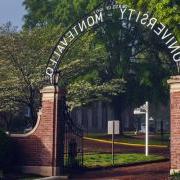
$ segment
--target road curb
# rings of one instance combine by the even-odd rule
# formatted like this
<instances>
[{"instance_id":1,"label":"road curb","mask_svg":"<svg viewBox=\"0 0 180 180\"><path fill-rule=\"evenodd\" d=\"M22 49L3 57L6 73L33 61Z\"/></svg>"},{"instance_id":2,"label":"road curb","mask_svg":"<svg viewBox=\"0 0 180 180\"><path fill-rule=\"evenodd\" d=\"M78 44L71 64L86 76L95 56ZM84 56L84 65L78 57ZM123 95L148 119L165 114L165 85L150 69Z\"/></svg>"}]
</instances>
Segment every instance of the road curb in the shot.
<instances>
[{"instance_id":1,"label":"road curb","mask_svg":"<svg viewBox=\"0 0 180 180\"><path fill-rule=\"evenodd\" d=\"M52 176L50 177L40 178L34 180L66 180L70 178L67 176Z\"/></svg>"},{"instance_id":2,"label":"road curb","mask_svg":"<svg viewBox=\"0 0 180 180\"><path fill-rule=\"evenodd\" d=\"M100 170L110 170L114 168L127 167L137 166L141 165L152 164L157 163L168 162L169 160L169 158L165 158L167 159L157 160L151 161L139 162L126 164L118 165L103 167L86 168L84 168L85 171L89 171Z\"/></svg>"}]
</instances>

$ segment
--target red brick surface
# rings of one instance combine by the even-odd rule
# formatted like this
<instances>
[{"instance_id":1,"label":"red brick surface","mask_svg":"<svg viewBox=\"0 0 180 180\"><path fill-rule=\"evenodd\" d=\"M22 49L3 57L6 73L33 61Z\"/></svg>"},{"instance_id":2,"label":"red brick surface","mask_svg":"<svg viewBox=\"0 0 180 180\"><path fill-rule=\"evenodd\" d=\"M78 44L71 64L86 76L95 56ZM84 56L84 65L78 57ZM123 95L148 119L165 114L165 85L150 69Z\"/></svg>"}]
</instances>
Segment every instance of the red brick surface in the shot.
<instances>
[{"instance_id":1,"label":"red brick surface","mask_svg":"<svg viewBox=\"0 0 180 180\"><path fill-rule=\"evenodd\" d=\"M16 161L17 165L22 166L55 166L59 165L56 163L58 163L56 159L57 153L59 153L58 149L57 144L60 146L60 142L56 142L62 140L58 137L56 137L62 133L58 132L60 131L60 124L57 122L60 122L60 112L56 112L61 109L56 107L60 106L55 102L58 101L58 102L61 100L57 100L53 99L51 100L44 100L42 103L42 113L39 125L35 132L31 135L27 137L15 137L13 138L16 148L17 159ZM56 113L57 115L59 117L56 117Z\"/></svg>"},{"instance_id":2,"label":"red brick surface","mask_svg":"<svg viewBox=\"0 0 180 180\"><path fill-rule=\"evenodd\" d=\"M180 169L180 92L171 92L171 106L170 104L171 112L171 169Z\"/></svg>"}]
</instances>

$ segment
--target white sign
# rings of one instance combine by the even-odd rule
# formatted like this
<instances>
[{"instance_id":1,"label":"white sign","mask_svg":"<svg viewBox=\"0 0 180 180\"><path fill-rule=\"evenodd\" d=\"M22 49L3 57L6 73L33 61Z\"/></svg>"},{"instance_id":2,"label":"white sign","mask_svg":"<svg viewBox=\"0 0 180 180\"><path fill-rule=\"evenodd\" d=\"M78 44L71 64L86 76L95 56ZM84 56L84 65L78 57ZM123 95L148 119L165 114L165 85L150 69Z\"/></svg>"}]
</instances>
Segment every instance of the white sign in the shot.
<instances>
[{"instance_id":1,"label":"white sign","mask_svg":"<svg viewBox=\"0 0 180 180\"><path fill-rule=\"evenodd\" d=\"M138 108L134 110L134 113L135 115L140 114L145 114L147 113L139 108Z\"/></svg>"},{"instance_id":2,"label":"white sign","mask_svg":"<svg viewBox=\"0 0 180 180\"><path fill-rule=\"evenodd\" d=\"M112 120L108 121L108 134L119 134L120 132L119 133L120 124L119 120Z\"/></svg>"}]
</instances>

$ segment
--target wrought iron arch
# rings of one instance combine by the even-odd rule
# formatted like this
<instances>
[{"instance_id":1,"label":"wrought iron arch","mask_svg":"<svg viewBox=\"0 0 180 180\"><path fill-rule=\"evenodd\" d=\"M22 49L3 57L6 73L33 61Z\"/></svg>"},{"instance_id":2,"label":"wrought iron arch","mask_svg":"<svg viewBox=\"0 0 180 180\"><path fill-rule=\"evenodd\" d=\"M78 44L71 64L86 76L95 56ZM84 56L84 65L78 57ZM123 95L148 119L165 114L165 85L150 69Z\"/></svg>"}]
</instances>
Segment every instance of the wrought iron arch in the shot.
<instances>
[{"instance_id":1,"label":"wrought iron arch","mask_svg":"<svg viewBox=\"0 0 180 180\"><path fill-rule=\"evenodd\" d=\"M55 78L54 79L55 74L59 71L58 69L65 55L74 43L82 36L87 32L93 28L99 27L101 25L108 22L109 20L107 17L112 15L108 14L111 11L109 10L114 10L116 6L120 5L121 6L127 6L116 3L116 0L108 0L104 1L98 5L90 12L67 28L67 29L60 37L58 41L54 47L51 53L46 66L46 77L48 77L51 81L52 85L53 84L56 82L54 80L56 79L57 82L57 78ZM87 20L88 17L93 17L91 16L95 16L97 21L93 26L87 27L82 31L77 33L77 34L69 43L65 42L63 43L68 43L63 48L61 53L59 56L58 53L56 51L61 42L63 42L69 32L77 26L77 24L81 23L86 20ZM179 72L180 62L180 61L177 61L176 64ZM102 21L101 16L107 18L106 21ZM53 58L54 55L58 56L55 61ZM51 73L48 73L48 68L51 69ZM51 67L50 65L51 63Z\"/></svg>"},{"instance_id":2,"label":"wrought iron arch","mask_svg":"<svg viewBox=\"0 0 180 180\"><path fill-rule=\"evenodd\" d=\"M48 66L50 63L52 57L58 45L63 39L66 35L72 28L76 26L77 22L83 21L86 18L94 13L95 13L96 10L101 7L111 6L116 4L116 0L106 0L99 4L91 11L87 14L86 14L67 28L65 32L61 35L59 39L53 48L51 53L48 59L48 61L46 67L46 71L48 67ZM50 80L51 84L57 84L57 73L58 75L58 80L59 78L59 72L58 68L61 62L60 59L62 60L69 49L76 41L77 40L87 32L88 31L83 31L85 32L80 33L78 37L77 35L75 39L74 37L74 40L69 43L67 48L63 52L61 55L61 56L58 60L58 62L55 67L54 70L54 72L52 76L49 80Z\"/></svg>"},{"instance_id":3,"label":"wrought iron arch","mask_svg":"<svg viewBox=\"0 0 180 180\"><path fill-rule=\"evenodd\" d=\"M102 21L101 17L104 12L104 17L108 18L112 15L108 14L110 10L114 10L113 8L119 5L116 1L117 0L106 0L99 4L96 8L73 24L69 27L68 28L61 36L53 49L48 61L46 68L46 73L50 79L52 84L56 86L58 84L60 76L60 72L58 69L65 55L72 45L83 35L89 30L93 28L99 27L100 24L106 23L109 21ZM71 153L70 147L75 149L76 145L74 144L74 140L76 137L78 143L77 145L80 149L79 153L80 155L78 159L77 159L81 166L82 163L83 165L83 144L82 142L83 132L81 128L76 125L71 118L70 113L68 110L68 106L66 105L66 101L65 96L62 100L61 108L62 114L64 121L65 132L64 135L65 135L64 142L64 152L65 166L68 165L73 166L73 162L69 162L74 160L74 153L71 157ZM65 40L66 35L74 28L75 28L78 23L82 23L83 25L83 21L87 20L88 17L95 17L97 22L93 24L93 26L86 27L83 31L79 32L76 36L71 39L73 40L67 43ZM48 68L49 68L50 63L51 65L52 72L48 74L47 72ZM58 54L56 50L59 48L62 54ZM176 63L178 68L180 67L180 61ZM61 44L60 43L65 45L62 47L57 47ZM55 57L56 55L56 59L52 59Z\"/></svg>"}]
</instances>

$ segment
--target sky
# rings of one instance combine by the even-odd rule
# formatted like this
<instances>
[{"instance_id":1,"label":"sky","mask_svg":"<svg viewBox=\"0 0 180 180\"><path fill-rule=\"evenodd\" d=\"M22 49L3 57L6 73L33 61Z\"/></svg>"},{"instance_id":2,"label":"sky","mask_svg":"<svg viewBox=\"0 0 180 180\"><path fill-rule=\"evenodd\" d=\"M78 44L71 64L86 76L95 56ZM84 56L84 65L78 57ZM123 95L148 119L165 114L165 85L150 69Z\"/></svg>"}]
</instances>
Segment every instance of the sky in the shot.
<instances>
[{"instance_id":1,"label":"sky","mask_svg":"<svg viewBox=\"0 0 180 180\"><path fill-rule=\"evenodd\" d=\"M23 17L26 13L24 7L23 5L22 7L22 4L23 0L0 0L0 25L7 23L9 21L11 21L13 26L18 26L18 29L22 29L21 28L23 24Z\"/></svg>"}]
</instances>

